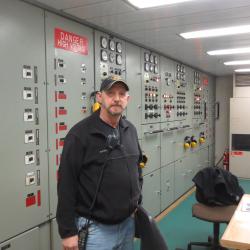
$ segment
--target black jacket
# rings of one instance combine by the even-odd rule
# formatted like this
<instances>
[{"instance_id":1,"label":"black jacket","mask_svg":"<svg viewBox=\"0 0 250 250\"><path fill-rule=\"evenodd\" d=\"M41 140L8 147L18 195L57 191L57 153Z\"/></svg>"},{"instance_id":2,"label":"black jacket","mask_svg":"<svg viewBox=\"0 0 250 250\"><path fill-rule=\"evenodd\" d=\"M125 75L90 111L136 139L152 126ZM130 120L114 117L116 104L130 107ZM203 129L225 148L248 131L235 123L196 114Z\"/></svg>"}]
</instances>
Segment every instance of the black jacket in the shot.
<instances>
[{"instance_id":1,"label":"black jacket","mask_svg":"<svg viewBox=\"0 0 250 250\"><path fill-rule=\"evenodd\" d=\"M193 181L196 186L196 199L200 202L207 205L229 205L238 204L244 192L240 185L239 185L237 177L229 172L221 168L215 167L208 167L201 170L194 176Z\"/></svg>"},{"instance_id":2,"label":"black jacket","mask_svg":"<svg viewBox=\"0 0 250 250\"><path fill-rule=\"evenodd\" d=\"M87 118L79 122L70 130L65 139L61 161L59 169L58 192L57 220L59 228L59 233L62 238L72 236L77 234L77 229L75 223L75 218L79 216L87 217L96 189L101 168L105 160L108 158L102 181L92 215L92 219L105 224L114 224L119 223L131 215L139 203L142 183L141 171L138 167L141 156L141 152L135 127L128 121L121 117L119 124L120 136L120 143L108 156L107 141L107 136L103 131L104 125L99 116L98 111Z\"/></svg>"}]
</instances>

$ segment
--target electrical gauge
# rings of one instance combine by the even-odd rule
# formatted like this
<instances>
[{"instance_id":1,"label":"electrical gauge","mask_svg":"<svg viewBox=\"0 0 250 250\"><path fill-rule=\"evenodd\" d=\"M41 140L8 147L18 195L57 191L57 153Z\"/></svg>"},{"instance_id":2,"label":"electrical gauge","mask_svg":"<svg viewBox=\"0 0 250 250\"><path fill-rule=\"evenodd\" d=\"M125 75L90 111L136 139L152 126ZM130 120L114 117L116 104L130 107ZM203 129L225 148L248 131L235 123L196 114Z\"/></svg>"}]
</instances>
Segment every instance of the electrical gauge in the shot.
<instances>
[{"instance_id":1,"label":"electrical gauge","mask_svg":"<svg viewBox=\"0 0 250 250\"><path fill-rule=\"evenodd\" d=\"M158 67L156 66L154 66L154 73L157 74L158 74Z\"/></svg>"},{"instance_id":2,"label":"electrical gauge","mask_svg":"<svg viewBox=\"0 0 250 250\"><path fill-rule=\"evenodd\" d=\"M152 65L150 65L150 72L154 72L154 66Z\"/></svg>"},{"instance_id":3,"label":"electrical gauge","mask_svg":"<svg viewBox=\"0 0 250 250\"><path fill-rule=\"evenodd\" d=\"M154 57L151 53L150 55L150 62L153 63L154 61Z\"/></svg>"},{"instance_id":4,"label":"electrical gauge","mask_svg":"<svg viewBox=\"0 0 250 250\"><path fill-rule=\"evenodd\" d=\"M149 54L148 53L144 53L144 58L147 63L149 60Z\"/></svg>"},{"instance_id":5,"label":"electrical gauge","mask_svg":"<svg viewBox=\"0 0 250 250\"><path fill-rule=\"evenodd\" d=\"M106 49L107 47L108 42L106 37L101 37L101 47Z\"/></svg>"},{"instance_id":6,"label":"electrical gauge","mask_svg":"<svg viewBox=\"0 0 250 250\"><path fill-rule=\"evenodd\" d=\"M147 73L149 70L149 64L147 63L145 63L144 68L144 69Z\"/></svg>"},{"instance_id":7,"label":"electrical gauge","mask_svg":"<svg viewBox=\"0 0 250 250\"><path fill-rule=\"evenodd\" d=\"M121 53L122 51L122 46L120 42L117 42L116 45L116 49L118 53Z\"/></svg>"},{"instance_id":8,"label":"electrical gauge","mask_svg":"<svg viewBox=\"0 0 250 250\"><path fill-rule=\"evenodd\" d=\"M105 50L101 50L101 60L103 61L107 61L108 59L108 55L106 51Z\"/></svg>"},{"instance_id":9,"label":"electrical gauge","mask_svg":"<svg viewBox=\"0 0 250 250\"><path fill-rule=\"evenodd\" d=\"M118 65L122 65L122 56L120 55L116 55L116 62Z\"/></svg>"},{"instance_id":10,"label":"electrical gauge","mask_svg":"<svg viewBox=\"0 0 250 250\"><path fill-rule=\"evenodd\" d=\"M110 50L114 51L115 49L115 44L114 40L110 40L109 42L109 46Z\"/></svg>"},{"instance_id":11,"label":"electrical gauge","mask_svg":"<svg viewBox=\"0 0 250 250\"><path fill-rule=\"evenodd\" d=\"M158 64L158 60L157 56L154 56L154 63L157 64Z\"/></svg>"},{"instance_id":12,"label":"electrical gauge","mask_svg":"<svg viewBox=\"0 0 250 250\"><path fill-rule=\"evenodd\" d=\"M111 52L109 55L109 61L112 63L114 63L115 59L115 54Z\"/></svg>"}]
</instances>

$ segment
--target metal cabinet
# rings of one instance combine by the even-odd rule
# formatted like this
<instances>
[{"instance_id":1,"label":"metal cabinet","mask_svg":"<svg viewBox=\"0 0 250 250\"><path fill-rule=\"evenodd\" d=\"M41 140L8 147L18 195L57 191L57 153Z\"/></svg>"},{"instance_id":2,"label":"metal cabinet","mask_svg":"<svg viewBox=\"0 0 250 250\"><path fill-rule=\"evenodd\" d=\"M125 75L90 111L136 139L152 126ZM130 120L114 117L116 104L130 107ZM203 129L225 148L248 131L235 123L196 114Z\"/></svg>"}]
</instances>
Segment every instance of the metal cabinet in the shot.
<instances>
[{"instance_id":1,"label":"metal cabinet","mask_svg":"<svg viewBox=\"0 0 250 250\"><path fill-rule=\"evenodd\" d=\"M174 163L172 163L168 165L161 168L161 211L165 210L168 206L174 202Z\"/></svg>"},{"instance_id":2,"label":"metal cabinet","mask_svg":"<svg viewBox=\"0 0 250 250\"><path fill-rule=\"evenodd\" d=\"M160 169L157 170L144 176L143 191L142 190L143 200L143 207L153 216L155 216L160 213L161 209L160 210L161 195L160 176Z\"/></svg>"},{"instance_id":3,"label":"metal cabinet","mask_svg":"<svg viewBox=\"0 0 250 250\"><path fill-rule=\"evenodd\" d=\"M143 125L142 128L143 134L142 145L142 149L144 152L148 157L148 161L145 168L143 169L143 173L144 175L154 171L155 170L160 168L160 151L161 153L160 147L161 149L160 142L160 136L161 132L160 125L158 124L149 124L147 125Z\"/></svg>"}]
</instances>

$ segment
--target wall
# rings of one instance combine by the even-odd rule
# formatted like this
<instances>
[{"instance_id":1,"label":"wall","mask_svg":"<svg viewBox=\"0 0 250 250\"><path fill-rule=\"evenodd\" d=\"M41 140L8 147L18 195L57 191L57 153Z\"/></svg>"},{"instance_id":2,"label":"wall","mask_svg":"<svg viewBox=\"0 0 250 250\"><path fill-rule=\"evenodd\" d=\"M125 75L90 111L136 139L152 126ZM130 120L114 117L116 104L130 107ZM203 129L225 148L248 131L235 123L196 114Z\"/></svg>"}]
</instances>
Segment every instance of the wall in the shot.
<instances>
[{"instance_id":1,"label":"wall","mask_svg":"<svg viewBox=\"0 0 250 250\"><path fill-rule=\"evenodd\" d=\"M222 155L225 149L225 148L229 147L229 128L230 106L230 98L233 97L233 76L224 76L222 77L217 77L216 80L216 102L219 102L220 107L220 111L219 120L218 118L215 122L215 163L217 163Z\"/></svg>"}]
</instances>

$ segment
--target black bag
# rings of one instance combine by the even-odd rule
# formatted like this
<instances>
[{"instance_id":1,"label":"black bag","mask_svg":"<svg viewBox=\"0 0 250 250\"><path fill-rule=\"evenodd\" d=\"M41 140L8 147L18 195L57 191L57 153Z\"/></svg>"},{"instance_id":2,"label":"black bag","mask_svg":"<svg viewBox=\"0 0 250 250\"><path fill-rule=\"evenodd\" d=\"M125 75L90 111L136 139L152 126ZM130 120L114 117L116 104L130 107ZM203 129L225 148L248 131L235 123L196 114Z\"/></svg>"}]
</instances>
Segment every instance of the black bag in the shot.
<instances>
[{"instance_id":1,"label":"black bag","mask_svg":"<svg viewBox=\"0 0 250 250\"><path fill-rule=\"evenodd\" d=\"M221 168L215 167L208 167L201 170L194 176L193 181L196 186L196 199L201 203L212 206L215 205L217 206L234 205L238 204L244 192L243 188L239 184L237 177L229 172Z\"/></svg>"},{"instance_id":2,"label":"black bag","mask_svg":"<svg viewBox=\"0 0 250 250\"><path fill-rule=\"evenodd\" d=\"M156 224L154 220L143 207L139 206L135 214L135 237L140 238L141 240L141 250L168 250L167 244L166 243Z\"/></svg>"}]
</instances>

